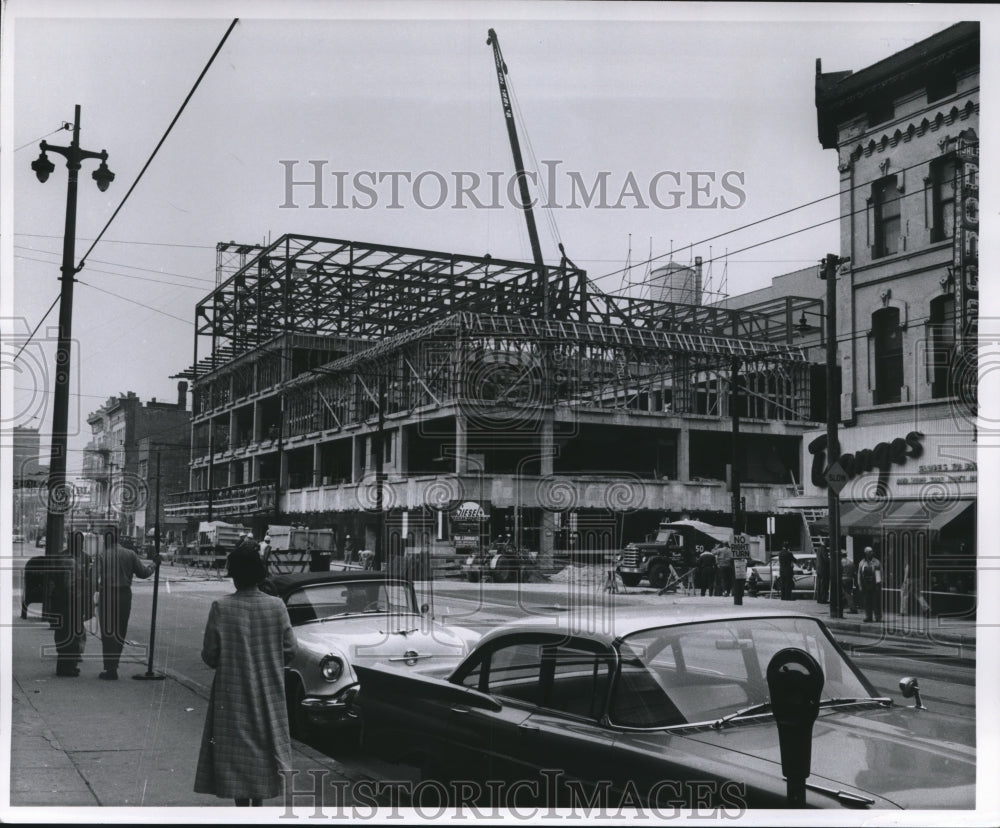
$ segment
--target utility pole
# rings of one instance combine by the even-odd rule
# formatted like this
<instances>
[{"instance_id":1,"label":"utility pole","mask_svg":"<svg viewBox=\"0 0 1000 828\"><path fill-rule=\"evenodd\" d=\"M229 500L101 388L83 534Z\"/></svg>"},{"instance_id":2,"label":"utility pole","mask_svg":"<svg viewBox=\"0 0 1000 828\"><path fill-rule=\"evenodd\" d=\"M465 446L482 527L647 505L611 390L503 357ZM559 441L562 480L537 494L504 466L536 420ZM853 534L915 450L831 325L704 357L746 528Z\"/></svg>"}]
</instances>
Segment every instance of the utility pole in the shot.
<instances>
[{"instance_id":1,"label":"utility pole","mask_svg":"<svg viewBox=\"0 0 1000 828\"><path fill-rule=\"evenodd\" d=\"M839 460L840 454L838 436L839 406L839 394L835 393L841 384L837 380L837 340L836 287L837 269L842 260L836 254L828 254L821 264L821 276L826 282L826 338L827 432L827 468ZM827 483L830 563L830 618L843 618L840 576L841 571L839 509L839 494Z\"/></svg>"},{"instance_id":2,"label":"utility pole","mask_svg":"<svg viewBox=\"0 0 1000 828\"><path fill-rule=\"evenodd\" d=\"M731 475L732 505L734 541L732 551L733 582L732 587L733 601L736 606L742 605L746 579L745 553L746 548L742 538L744 527L744 512L741 491L740 463L741 457L740 424L740 374L741 362L739 357L733 357L731 365L731 396L730 401L732 424L732 452ZM737 567L738 555L745 562L741 567L743 578L738 578ZM737 543L737 537L742 540Z\"/></svg>"},{"instance_id":3,"label":"utility pole","mask_svg":"<svg viewBox=\"0 0 1000 828\"><path fill-rule=\"evenodd\" d=\"M386 526L383 497L384 475L384 437L386 396L384 372L380 367L378 377L378 410L377 427L375 438L376 509L377 519L373 567L377 571L382 571L384 560L384 538Z\"/></svg>"},{"instance_id":4,"label":"utility pole","mask_svg":"<svg viewBox=\"0 0 1000 828\"><path fill-rule=\"evenodd\" d=\"M79 139L81 106L76 104L73 128L73 137L69 147L60 147L40 141L41 154L31 165L40 183L44 183L55 168L45 153L52 151L65 157L68 174L68 185L61 271L61 289L54 393L50 465L48 489L45 555L62 555L65 518L61 501L67 500L66 481L71 354L73 285L78 268L74 265L78 176L82 161L86 159L101 159L101 165L92 175L100 191L105 192L115 176L106 165L107 151L94 152L79 148Z\"/></svg>"}]
</instances>

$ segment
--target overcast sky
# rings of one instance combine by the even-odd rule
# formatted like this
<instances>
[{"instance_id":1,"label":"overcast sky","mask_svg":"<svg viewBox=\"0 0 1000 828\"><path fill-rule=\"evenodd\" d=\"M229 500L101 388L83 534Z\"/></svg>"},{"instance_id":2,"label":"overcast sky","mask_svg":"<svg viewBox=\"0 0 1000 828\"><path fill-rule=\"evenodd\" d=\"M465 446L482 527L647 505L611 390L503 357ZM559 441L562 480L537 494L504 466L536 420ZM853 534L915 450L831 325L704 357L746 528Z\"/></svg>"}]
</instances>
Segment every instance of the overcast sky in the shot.
<instances>
[{"instance_id":1,"label":"overcast sky","mask_svg":"<svg viewBox=\"0 0 1000 828\"><path fill-rule=\"evenodd\" d=\"M81 5L14 2L3 22L3 285L1 314L11 330L34 328L58 294L67 173L60 156L48 184L39 184L30 168L41 139L68 145L71 134L57 129L82 105L82 147L108 151L115 182L101 194L90 179L96 163L86 161L80 177L76 256L78 262L130 187L237 13L239 22L138 187L86 262L75 291L72 425L89 431L84 418L109 396L133 390L143 398L175 399L175 374L193 361L193 307L214 285L217 241L260 242L296 233L459 253L531 260L524 218L505 195L513 166L486 29L496 28L508 67L527 161L553 173L553 208L536 212L544 257L558 262L557 241L603 290L641 292L650 247L659 262L703 256L711 291L735 294L765 286L773 276L810 265L839 246L835 198L740 233L729 230L837 192L836 155L818 145L814 99L815 60L827 71L863 68L981 10L955 7L519 4L170 4L168 19L161 3L86 4L90 17L69 17ZM51 398L34 393L50 381L57 307L7 379L5 423L46 426ZM579 190L604 179L607 194L586 206ZM71 438L70 471L77 469L86 434ZM819 223L823 226L741 252L744 247ZM319 168L324 192L286 182L311 178Z\"/></svg>"}]
</instances>

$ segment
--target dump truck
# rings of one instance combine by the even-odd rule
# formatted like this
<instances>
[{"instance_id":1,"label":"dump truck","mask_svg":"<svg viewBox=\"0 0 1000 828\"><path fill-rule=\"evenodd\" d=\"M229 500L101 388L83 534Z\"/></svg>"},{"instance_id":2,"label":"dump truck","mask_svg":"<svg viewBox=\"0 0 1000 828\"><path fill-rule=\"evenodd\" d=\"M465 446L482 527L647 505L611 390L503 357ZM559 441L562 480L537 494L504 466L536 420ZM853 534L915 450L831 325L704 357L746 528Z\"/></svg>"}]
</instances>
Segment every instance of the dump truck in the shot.
<instances>
[{"instance_id":1,"label":"dump truck","mask_svg":"<svg viewBox=\"0 0 1000 828\"><path fill-rule=\"evenodd\" d=\"M699 554L721 543L729 544L737 553L736 539L733 528L716 526L697 520L682 519L674 521L664 520L659 524L656 534L643 542L627 544L619 556L616 569L626 587L637 586L643 579L647 579L651 587L661 589L666 586L672 577L680 577L693 568ZM750 560L763 560L764 538L760 536L741 535L745 543Z\"/></svg>"}]
</instances>

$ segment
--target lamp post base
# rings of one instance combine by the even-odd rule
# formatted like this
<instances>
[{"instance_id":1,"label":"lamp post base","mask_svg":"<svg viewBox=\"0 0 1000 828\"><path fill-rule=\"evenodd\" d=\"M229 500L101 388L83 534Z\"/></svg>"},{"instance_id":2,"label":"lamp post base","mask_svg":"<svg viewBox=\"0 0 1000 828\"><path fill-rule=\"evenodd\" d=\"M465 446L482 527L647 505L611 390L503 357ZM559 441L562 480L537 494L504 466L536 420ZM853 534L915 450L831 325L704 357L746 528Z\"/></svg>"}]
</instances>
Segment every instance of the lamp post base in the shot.
<instances>
[{"instance_id":1,"label":"lamp post base","mask_svg":"<svg viewBox=\"0 0 1000 828\"><path fill-rule=\"evenodd\" d=\"M148 680L153 681L164 680L166 677L162 674L154 673L150 671L145 672L147 673L134 675L131 677L135 680Z\"/></svg>"}]
</instances>

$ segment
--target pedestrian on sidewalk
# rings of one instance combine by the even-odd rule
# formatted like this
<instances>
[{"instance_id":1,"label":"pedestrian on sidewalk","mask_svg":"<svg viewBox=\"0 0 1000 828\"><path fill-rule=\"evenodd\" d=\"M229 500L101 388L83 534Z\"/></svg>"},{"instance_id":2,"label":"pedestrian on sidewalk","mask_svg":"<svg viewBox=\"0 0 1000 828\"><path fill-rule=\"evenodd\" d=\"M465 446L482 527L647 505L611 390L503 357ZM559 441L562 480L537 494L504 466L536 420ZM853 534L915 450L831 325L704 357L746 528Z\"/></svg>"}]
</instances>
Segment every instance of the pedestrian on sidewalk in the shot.
<instances>
[{"instance_id":1,"label":"pedestrian on sidewalk","mask_svg":"<svg viewBox=\"0 0 1000 828\"><path fill-rule=\"evenodd\" d=\"M93 599L94 587L92 567L84 551L82 533L74 532L70 534L69 548L55 561L51 576L53 580L50 596L51 611L56 616L53 628L55 647L57 653L56 676L75 677L80 675L79 665L85 648L86 636L85 622L93 617Z\"/></svg>"},{"instance_id":2,"label":"pedestrian on sidewalk","mask_svg":"<svg viewBox=\"0 0 1000 828\"><path fill-rule=\"evenodd\" d=\"M923 596L921 591L919 579L913 576L910 567L910 562L905 562L904 567L903 579L900 589L900 615L917 614L929 615L930 606Z\"/></svg>"},{"instance_id":3,"label":"pedestrian on sidewalk","mask_svg":"<svg viewBox=\"0 0 1000 828\"><path fill-rule=\"evenodd\" d=\"M820 543L816 561L816 599L818 603L825 604L829 602L830 590L830 554L829 550L825 544Z\"/></svg>"},{"instance_id":4,"label":"pedestrian on sidewalk","mask_svg":"<svg viewBox=\"0 0 1000 828\"><path fill-rule=\"evenodd\" d=\"M840 567L842 599L841 602L841 609L848 607L847 612L853 614L857 614L857 608L855 594L855 567L854 563L847 554L846 550L841 549L841 563Z\"/></svg>"},{"instance_id":5,"label":"pedestrian on sidewalk","mask_svg":"<svg viewBox=\"0 0 1000 828\"><path fill-rule=\"evenodd\" d=\"M119 662L126 638L131 611L132 599L131 585L134 575L144 579L153 574L160 559L156 554L151 563L144 563L135 551L119 544L116 538L107 537L107 549L98 555L99 597L99 616L104 666L104 671L99 674L100 679L117 680Z\"/></svg>"},{"instance_id":6,"label":"pedestrian on sidewalk","mask_svg":"<svg viewBox=\"0 0 1000 828\"><path fill-rule=\"evenodd\" d=\"M265 534L264 538L259 547L259 552L264 569L265 577L270 576L270 560L272 552L271 539L269 534Z\"/></svg>"},{"instance_id":7,"label":"pedestrian on sidewalk","mask_svg":"<svg viewBox=\"0 0 1000 828\"><path fill-rule=\"evenodd\" d=\"M291 741L284 689L284 667L296 653L296 640L283 600L262 593L257 586L264 576L263 566L256 549L239 545L228 557L228 571L237 592L213 602L204 634L202 660L215 671L196 772L194 791L234 799L237 806L260 806L263 800L281 794L284 771L291 770Z\"/></svg>"},{"instance_id":8,"label":"pedestrian on sidewalk","mask_svg":"<svg viewBox=\"0 0 1000 828\"><path fill-rule=\"evenodd\" d=\"M714 595L715 591L715 584L717 572L717 560L712 551L704 550L699 556L696 563L695 586L700 589L700 595L705 597L706 593L710 596Z\"/></svg>"},{"instance_id":9,"label":"pedestrian on sidewalk","mask_svg":"<svg viewBox=\"0 0 1000 828\"><path fill-rule=\"evenodd\" d=\"M794 566L796 559L790 550L787 541L778 556L781 600L786 601L793 601L794 573Z\"/></svg>"},{"instance_id":10,"label":"pedestrian on sidewalk","mask_svg":"<svg viewBox=\"0 0 1000 828\"><path fill-rule=\"evenodd\" d=\"M882 574L880 560L875 556L871 545L864 548L864 557L859 563L857 570L857 575L864 611L864 622L870 622L874 619L877 623L882 621Z\"/></svg>"},{"instance_id":11,"label":"pedestrian on sidewalk","mask_svg":"<svg viewBox=\"0 0 1000 828\"><path fill-rule=\"evenodd\" d=\"M730 596L732 592L734 580L734 559L731 547L726 543L721 543L716 545L714 551L716 558L718 567L716 595Z\"/></svg>"}]
</instances>

